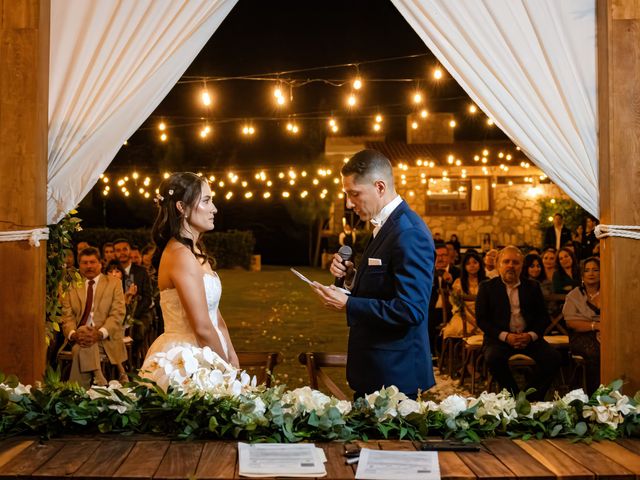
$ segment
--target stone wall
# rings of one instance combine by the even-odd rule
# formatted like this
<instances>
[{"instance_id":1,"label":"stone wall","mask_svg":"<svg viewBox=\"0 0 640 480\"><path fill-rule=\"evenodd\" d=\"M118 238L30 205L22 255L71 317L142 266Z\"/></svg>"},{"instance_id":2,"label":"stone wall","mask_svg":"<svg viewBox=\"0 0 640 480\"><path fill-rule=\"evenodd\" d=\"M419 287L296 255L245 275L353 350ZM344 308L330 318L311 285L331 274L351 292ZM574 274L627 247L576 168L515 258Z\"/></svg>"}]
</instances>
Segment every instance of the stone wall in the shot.
<instances>
[{"instance_id":1,"label":"stone wall","mask_svg":"<svg viewBox=\"0 0 640 480\"><path fill-rule=\"evenodd\" d=\"M542 234L538 228L540 209L538 200L545 197L556 198L568 198L558 186L550 184L538 185L543 193L534 198L529 196L527 192L531 185L520 184L511 186L499 184L493 190L493 215L447 216L429 216L425 214L426 205L424 188L418 188L407 181L407 185L398 185L398 191L414 210L421 215L433 233L440 232L443 239L447 240L452 233L456 233L462 245L479 245L484 233L489 233L494 244L498 245L515 244L542 245Z\"/></svg>"}]
</instances>

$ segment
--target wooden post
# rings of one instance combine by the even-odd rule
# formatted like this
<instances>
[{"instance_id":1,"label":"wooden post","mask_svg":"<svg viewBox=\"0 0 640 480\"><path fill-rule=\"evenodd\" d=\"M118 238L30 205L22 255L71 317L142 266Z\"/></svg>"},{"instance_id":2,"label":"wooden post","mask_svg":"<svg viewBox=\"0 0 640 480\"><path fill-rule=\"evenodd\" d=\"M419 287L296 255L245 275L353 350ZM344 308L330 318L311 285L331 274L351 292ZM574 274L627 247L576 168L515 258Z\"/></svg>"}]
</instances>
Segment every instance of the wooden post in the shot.
<instances>
[{"instance_id":1,"label":"wooden post","mask_svg":"<svg viewBox=\"0 0 640 480\"><path fill-rule=\"evenodd\" d=\"M46 226L47 161L49 30L50 0L0 0L0 231L21 230ZM23 383L31 383L42 378L45 362L44 320L45 316L45 264L46 243L42 241L39 248L32 247L27 241L0 242L0 372L17 374Z\"/></svg>"},{"instance_id":2,"label":"wooden post","mask_svg":"<svg viewBox=\"0 0 640 480\"><path fill-rule=\"evenodd\" d=\"M640 225L640 2L633 0L597 0L597 13L599 136L599 171L601 223L611 225ZM637 358L640 347L640 313L638 301L640 292L640 241L613 237L601 240L601 285L602 305L601 370L603 384L619 377L625 381L624 392L633 393L640 389L640 363Z\"/></svg>"}]
</instances>

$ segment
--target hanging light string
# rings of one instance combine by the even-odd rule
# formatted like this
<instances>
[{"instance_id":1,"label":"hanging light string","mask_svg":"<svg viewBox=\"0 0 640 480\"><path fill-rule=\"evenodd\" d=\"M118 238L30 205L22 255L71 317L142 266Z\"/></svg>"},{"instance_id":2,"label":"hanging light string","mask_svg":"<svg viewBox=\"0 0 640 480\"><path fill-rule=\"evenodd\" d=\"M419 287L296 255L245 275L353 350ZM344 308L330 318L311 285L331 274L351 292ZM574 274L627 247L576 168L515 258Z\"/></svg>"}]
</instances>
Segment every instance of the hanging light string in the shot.
<instances>
[{"instance_id":1,"label":"hanging light string","mask_svg":"<svg viewBox=\"0 0 640 480\"><path fill-rule=\"evenodd\" d=\"M338 64L320 66L282 71L236 76L217 77L213 76L195 76L183 75L177 83L182 84L207 82L235 80L253 80L266 81L283 80L283 76L294 74L352 67L358 68L363 65L381 63L409 59L431 56L430 52L418 54L391 57ZM415 79L380 79L377 81L415 81ZM315 79L318 81L323 81L327 79ZM343 80L333 80L337 82Z\"/></svg>"}]
</instances>

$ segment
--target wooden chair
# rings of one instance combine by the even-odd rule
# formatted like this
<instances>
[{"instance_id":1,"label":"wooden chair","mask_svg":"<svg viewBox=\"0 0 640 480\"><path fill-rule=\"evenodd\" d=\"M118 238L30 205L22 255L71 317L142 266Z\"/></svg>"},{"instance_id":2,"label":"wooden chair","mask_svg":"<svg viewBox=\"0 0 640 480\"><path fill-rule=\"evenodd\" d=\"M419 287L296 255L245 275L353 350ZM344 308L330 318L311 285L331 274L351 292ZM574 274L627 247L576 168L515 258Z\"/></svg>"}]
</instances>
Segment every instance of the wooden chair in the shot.
<instances>
[{"instance_id":1,"label":"wooden chair","mask_svg":"<svg viewBox=\"0 0 640 480\"><path fill-rule=\"evenodd\" d=\"M438 365L439 373L442 374L447 368L452 377L455 370L453 364L455 363L454 358L454 353L457 345L461 340L457 337L446 337L442 336L440 352L438 359ZM439 288L438 294L442 303L442 324L445 325L449 322L448 313L451 307L449 300L449 289L445 288Z\"/></svg>"},{"instance_id":2,"label":"wooden chair","mask_svg":"<svg viewBox=\"0 0 640 480\"><path fill-rule=\"evenodd\" d=\"M545 335L550 335L554 332L558 332L563 335L568 335L568 332L565 327L561 323L563 319L562 309L560 306L559 312L551 316L551 322L549 326L545 329ZM550 303L558 305L563 305L566 298L566 294L551 294L544 297L545 303L548 304Z\"/></svg>"},{"instance_id":3,"label":"wooden chair","mask_svg":"<svg viewBox=\"0 0 640 480\"><path fill-rule=\"evenodd\" d=\"M68 381L71 369L72 361L72 354L71 350L61 350L57 355L57 361L60 368L61 376L61 380ZM109 361L109 360L105 354L101 354L100 357L101 369L103 374L107 380L116 379L118 378L117 370L114 375L112 366Z\"/></svg>"},{"instance_id":4,"label":"wooden chair","mask_svg":"<svg viewBox=\"0 0 640 480\"><path fill-rule=\"evenodd\" d=\"M509 357L508 362L510 369L514 370L518 370L535 368L536 364L535 360L527 355L521 354L515 354ZM491 373L489 373L487 383L488 381L488 391L493 391L494 387L493 385L494 381Z\"/></svg>"},{"instance_id":5,"label":"wooden chair","mask_svg":"<svg viewBox=\"0 0 640 480\"><path fill-rule=\"evenodd\" d=\"M264 383L267 388L271 386L273 371L280 360L280 354L277 352L257 351L259 352L236 352L238 356L241 369L246 369L248 368L257 370L256 375L257 382L260 384Z\"/></svg>"},{"instance_id":6,"label":"wooden chair","mask_svg":"<svg viewBox=\"0 0 640 480\"><path fill-rule=\"evenodd\" d=\"M319 380L329 390L332 395L340 400L348 400L350 399L322 369L325 368L335 367L344 369L346 367L347 353L308 352L299 354L298 359L301 364L306 366L309 379L309 384L314 390L319 388Z\"/></svg>"}]
</instances>

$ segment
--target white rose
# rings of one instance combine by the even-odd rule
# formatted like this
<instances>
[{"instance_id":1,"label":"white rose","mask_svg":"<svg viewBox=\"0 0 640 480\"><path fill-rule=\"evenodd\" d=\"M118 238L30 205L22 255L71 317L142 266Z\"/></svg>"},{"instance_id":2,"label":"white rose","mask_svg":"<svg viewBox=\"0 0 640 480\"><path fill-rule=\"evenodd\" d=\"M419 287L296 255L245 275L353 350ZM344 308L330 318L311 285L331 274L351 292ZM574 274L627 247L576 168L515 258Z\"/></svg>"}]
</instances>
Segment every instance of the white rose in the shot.
<instances>
[{"instance_id":1,"label":"white rose","mask_svg":"<svg viewBox=\"0 0 640 480\"><path fill-rule=\"evenodd\" d=\"M545 402L539 401L541 402L534 402L530 404L531 409L528 415L525 415L529 418L534 418L534 416L538 414L543 413L554 408L555 404L554 402Z\"/></svg>"},{"instance_id":2,"label":"white rose","mask_svg":"<svg viewBox=\"0 0 640 480\"><path fill-rule=\"evenodd\" d=\"M346 400L342 400L337 402L335 406L343 416L349 414L352 409L352 403Z\"/></svg>"},{"instance_id":3,"label":"white rose","mask_svg":"<svg viewBox=\"0 0 640 480\"><path fill-rule=\"evenodd\" d=\"M413 413L420 413L421 409L421 405L416 401L411 399L407 399L400 402L398 406L398 412L402 417L406 417Z\"/></svg>"},{"instance_id":4,"label":"white rose","mask_svg":"<svg viewBox=\"0 0 640 480\"><path fill-rule=\"evenodd\" d=\"M461 396L457 395L451 395L443 400L440 404L439 408L442 413L448 417L453 418L457 417L460 413L467 409L467 402L465 398Z\"/></svg>"},{"instance_id":5,"label":"white rose","mask_svg":"<svg viewBox=\"0 0 640 480\"><path fill-rule=\"evenodd\" d=\"M573 390L568 393L563 397L562 396L562 401L567 405L576 400L580 400L582 403L586 403L589 401L589 397L588 397L581 388L579 389Z\"/></svg>"}]
</instances>

